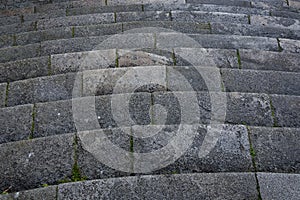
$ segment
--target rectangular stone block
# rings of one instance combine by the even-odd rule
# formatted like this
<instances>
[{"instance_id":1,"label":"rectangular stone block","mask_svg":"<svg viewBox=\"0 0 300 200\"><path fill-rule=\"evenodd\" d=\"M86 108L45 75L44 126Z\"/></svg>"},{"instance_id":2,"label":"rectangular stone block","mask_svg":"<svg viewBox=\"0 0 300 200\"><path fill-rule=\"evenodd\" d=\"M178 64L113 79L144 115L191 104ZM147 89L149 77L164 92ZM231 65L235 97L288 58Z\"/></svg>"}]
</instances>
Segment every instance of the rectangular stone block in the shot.
<instances>
[{"instance_id":1,"label":"rectangular stone block","mask_svg":"<svg viewBox=\"0 0 300 200\"><path fill-rule=\"evenodd\" d=\"M70 53L64 54L51 55L51 72L54 74L62 74L71 72L75 72L89 70L103 69L116 67L116 51L115 49L112 49L108 50L100 50L85 52Z\"/></svg>"},{"instance_id":2,"label":"rectangular stone block","mask_svg":"<svg viewBox=\"0 0 300 200\"><path fill-rule=\"evenodd\" d=\"M248 16L244 14L233 14L218 12L213 12L193 11L188 11L190 12L184 11L171 11L172 20L177 21L184 21L203 22L222 22L231 23L248 24Z\"/></svg>"},{"instance_id":3,"label":"rectangular stone block","mask_svg":"<svg viewBox=\"0 0 300 200\"><path fill-rule=\"evenodd\" d=\"M152 174L188 173L207 172L223 172L227 171L232 172L246 171L253 170L249 148L248 134L246 127L242 126L222 125L206 126L194 124L195 125L190 125L180 124L182 125L163 126L153 127L152 130L143 132L155 136L143 138L133 136L133 146L134 152L138 154L134 160L136 161L134 168L137 171L144 168L148 170L155 169L150 172ZM147 166L143 165L143 159L146 164L149 160L153 161ZM207 142L208 137L212 137L213 142ZM178 154L174 155L174 151L178 152ZM145 153L144 155L140 153Z\"/></svg>"},{"instance_id":4,"label":"rectangular stone block","mask_svg":"<svg viewBox=\"0 0 300 200\"><path fill-rule=\"evenodd\" d=\"M250 139L251 139L255 154L255 160L258 171L264 171L280 173L299 173L300 170L299 161L300 148L299 145L300 138L299 133L299 129L293 128L274 128L254 127L250 127Z\"/></svg>"},{"instance_id":5,"label":"rectangular stone block","mask_svg":"<svg viewBox=\"0 0 300 200\"><path fill-rule=\"evenodd\" d=\"M47 76L49 72L48 65L48 57L37 57L39 58L34 58L26 59L10 62L4 63L0 63L0 73L1 71L0 80L2 82L8 82L21 80L33 78L43 76Z\"/></svg>"},{"instance_id":6,"label":"rectangular stone block","mask_svg":"<svg viewBox=\"0 0 300 200\"><path fill-rule=\"evenodd\" d=\"M300 52L300 41L296 40L288 39L281 39L280 37L279 42L281 49L282 47L283 52L298 53Z\"/></svg>"},{"instance_id":7,"label":"rectangular stone block","mask_svg":"<svg viewBox=\"0 0 300 200\"><path fill-rule=\"evenodd\" d=\"M32 126L33 116L32 118L33 109L33 105L23 105L21 106L12 107L4 108L0 109L0 122L1 126L0 135L0 143L4 143L22 140L26 140L30 137Z\"/></svg>"},{"instance_id":8,"label":"rectangular stone block","mask_svg":"<svg viewBox=\"0 0 300 200\"><path fill-rule=\"evenodd\" d=\"M40 44L30 44L25 46L21 46L9 47L0 49L0 54L2 55L0 59L0 62L6 62L24 59L27 58L31 58L40 56Z\"/></svg>"},{"instance_id":9,"label":"rectangular stone block","mask_svg":"<svg viewBox=\"0 0 300 200\"><path fill-rule=\"evenodd\" d=\"M140 21L150 21L154 20L161 21L165 21L170 20L170 14L169 12L161 11L148 11L144 12L121 12L116 14L116 22L121 22Z\"/></svg>"},{"instance_id":10,"label":"rectangular stone block","mask_svg":"<svg viewBox=\"0 0 300 200\"><path fill-rule=\"evenodd\" d=\"M186 3L204 4L212 4L219 5L234 6L247 7L251 7L250 2L246 0L240 0L236 1L232 0L212 0L214 1L210 0L186 0Z\"/></svg>"},{"instance_id":11,"label":"rectangular stone block","mask_svg":"<svg viewBox=\"0 0 300 200\"><path fill-rule=\"evenodd\" d=\"M6 97L7 93L6 95L7 89L7 83L0 83L0 108L4 107L5 105Z\"/></svg>"},{"instance_id":12,"label":"rectangular stone block","mask_svg":"<svg viewBox=\"0 0 300 200\"><path fill-rule=\"evenodd\" d=\"M299 114L300 110L300 97L298 96L289 96L275 95L271 95L272 105L274 109L274 116L276 121L275 125L277 126L284 127L300 127L300 118Z\"/></svg>"},{"instance_id":13,"label":"rectangular stone block","mask_svg":"<svg viewBox=\"0 0 300 200\"><path fill-rule=\"evenodd\" d=\"M285 199L295 200L299 199L300 195L299 186L300 188L300 175L298 174L288 174L262 173L258 173L257 175L259 183L260 188L260 192L263 199L272 199L276 200Z\"/></svg>"},{"instance_id":14,"label":"rectangular stone block","mask_svg":"<svg viewBox=\"0 0 300 200\"><path fill-rule=\"evenodd\" d=\"M71 99L73 95L72 92L75 86L78 90L79 95L81 90L80 88L81 80L76 78L77 74L68 74L60 75L48 77L42 77L20 81L12 82L9 87L8 106L13 106L23 104L44 102ZM77 75L80 76L82 75Z\"/></svg>"},{"instance_id":15,"label":"rectangular stone block","mask_svg":"<svg viewBox=\"0 0 300 200\"><path fill-rule=\"evenodd\" d=\"M241 66L243 69L264 70L282 71L289 72L299 72L300 70L299 65L300 67L300 59L297 54L289 53L283 53L255 50L247 50L241 49L239 51L241 62Z\"/></svg>"},{"instance_id":16,"label":"rectangular stone block","mask_svg":"<svg viewBox=\"0 0 300 200\"><path fill-rule=\"evenodd\" d=\"M18 23L2 26L0 31L0 35L7 34L14 34L23 32L27 32L36 30L35 23L36 22L26 22L22 23Z\"/></svg>"},{"instance_id":17,"label":"rectangular stone block","mask_svg":"<svg viewBox=\"0 0 300 200\"><path fill-rule=\"evenodd\" d=\"M300 78L297 73L279 72L266 71L246 70L221 69L222 79L224 83L224 87L226 88L226 92L242 92L274 94L295 95L300 95L299 81Z\"/></svg>"},{"instance_id":18,"label":"rectangular stone block","mask_svg":"<svg viewBox=\"0 0 300 200\"><path fill-rule=\"evenodd\" d=\"M0 198L2 200L21 199L26 199L37 200L41 199L46 200L56 200L56 190L57 186L46 186L48 187L30 190L19 192L9 194L5 195L1 195Z\"/></svg>"},{"instance_id":19,"label":"rectangular stone block","mask_svg":"<svg viewBox=\"0 0 300 200\"><path fill-rule=\"evenodd\" d=\"M1 191L3 191L12 185L11 192L25 190L39 187L43 184L56 184L61 180L67 177L70 177L72 173L72 167L74 163L74 151L73 146L74 138L73 134L68 134L58 136L10 143L0 145L0 156L1 160L6 160L0 165L0 169L4 173L0 173L1 182L0 185ZM9 159L6 158L9 154Z\"/></svg>"},{"instance_id":20,"label":"rectangular stone block","mask_svg":"<svg viewBox=\"0 0 300 200\"><path fill-rule=\"evenodd\" d=\"M217 173L215 174L190 174L150 176L128 177L124 178L100 180L68 184L59 186L58 198L63 199L70 200L75 198L79 200L83 200L88 196L95 199L107 198L110 199L130 199L133 195L138 199L149 199L149 197L156 199L196 199L200 198L207 199L211 198L216 199L221 196L224 199L247 199L252 200L257 199L258 194L256 188L255 176L251 173L232 173L228 174L224 173ZM99 193L94 191L99 189ZM212 184L215 187L211 187Z\"/></svg>"},{"instance_id":21,"label":"rectangular stone block","mask_svg":"<svg viewBox=\"0 0 300 200\"><path fill-rule=\"evenodd\" d=\"M82 26L78 26L74 27L74 37L81 37L96 36L109 35L120 34L122 31L122 24L120 23L116 23L112 24L104 24L96 25Z\"/></svg>"},{"instance_id":22,"label":"rectangular stone block","mask_svg":"<svg viewBox=\"0 0 300 200\"><path fill-rule=\"evenodd\" d=\"M299 26L300 24L299 20L295 19L287 18L272 16L265 16L255 15L251 15L251 25L269 26L282 28L295 30L299 30Z\"/></svg>"}]
</instances>

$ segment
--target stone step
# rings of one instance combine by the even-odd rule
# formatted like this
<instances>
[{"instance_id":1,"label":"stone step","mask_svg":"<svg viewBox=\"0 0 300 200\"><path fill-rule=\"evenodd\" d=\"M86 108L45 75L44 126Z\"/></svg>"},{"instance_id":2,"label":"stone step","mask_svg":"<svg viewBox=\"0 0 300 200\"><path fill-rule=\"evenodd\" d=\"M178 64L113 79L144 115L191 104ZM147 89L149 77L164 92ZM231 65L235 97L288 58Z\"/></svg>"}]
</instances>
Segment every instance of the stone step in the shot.
<instances>
[{"instance_id":1,"label":"stone step","mask_svg":"<svg viewBox=\"0 0 300 200\"><path fill-rule=\"evenodd\" d=\"M144 48L170 49L171 48L209 48L232 49L252 49L270 51L281 51L295 53L299 52L300 43L296 40L284 39L278 38L280 39L262 37L231 35L199 34L183 34L171 32L161 32L154 34L149 32L154 29L146 29L146 33L140 33L141 30L138 30L138 33L132 33L120 34L109 37L108 35L104 36L100 36L82 37L66 39L44 41L40 43L29 44L22 46L9 47L0 49L0 53L4 56L0 58L0 62L6 62L41 56L46 56L54 54L58 54L75 52L88 51L100 49L108 49L117 48L121 49L128 48L130 49L143 47ZM118 43L114 42L115 40L122 41Z\"/></svg>"},{"instance_id":2,"label":"stone step","mask_svg":"<svg viewBox=\"0 0 300 200\"><path fill-rule=\"evenodd\" d=\"M174 48L174 55L176 59L176 63L174 63L174 59L172 58L173 50L169 49L169 55L165 54L157 60L156 54L144 52L129 52L123 55L121 49L118 50L118 57L116 49L106 50L98 50L87 52L82 52L52 55L50 58L46 56L42 57L25 59L17 61L9 62L0 64L0 82L10 82L32 78L40 77L44 76L62 74L72 72L77 72L87 67L84 61L89 55L94 55L95 59L89 63L89 69L104 68L126 67L140 65L153 65L156 63L171 65L183 65L187 63L182 60L183 55L189 55L193 64L206 66L213 65L219 68L235 68L259 70L266 70L292 72L300 72L300 60L298 54L294 53L274 52L255 50L240 49L240 51L228 49L209 49L185 48ZM146 61L137 63L125 57L130 55ZM119 61L118 66L117 67L116 59ZM150 59L145 60L145 57L150 57ZM162 61L165 59L169 60L168 62ZM102 56L106 59L101 59Z\"/></svg>"},{"instance_id":3,"label":"stone step","mask_svg":"<svg viewBox=\"0 0 300 200\"><path fill-rule=\"evenodd\" d=\"M119 129L96 130L85 132L79 132L76 137L72 134L68 134L17 142L2 144L0 146L0 158L5 159L10 153L10 159L1 166L1 170L5 172L1 174L1 192L12 186L11 191L18 191L40 187L44 184L54 185L74 176L74 166L77 170L77 178L85 177L89 179L117 177L127 175L130 173L155 174L185 173L198 172L246 172L253 170L250 152L247 130L245 126L219 125L219 129L214 130L219 132L218 139L208 155L197 155L201 152L200 147L210 127L199 125L181 125L179 129L188 134L183 136L186 137L190 134L188 145L180 154L180 158L169 165L155 166L144 170L138 167L140 163L134 162L134 170L129 169L127 164L122 168L113 167L107 163L101 163L99 159L101 155L91 150L86 145L87 139L95 134L103 132L110 141L130 154L130 146L133 145L134 156L138 156L140 152L150 152L165 145L179 130L177 126L143 126L131 131L125 128ZM148 138L144 139L133 137L133 143L128 131L130 131L132 135L139 134L139 130L148 130L146 134L152 134L157 130L156 140ZM42 174L42 179L38 178L35 174ZM34 169L33 173L27 172Z\"/></svg>"},{"instance_id":4,"label":"stone step","mask_svg":"<svg viewBox=\"0 0 300 200\"><path fill-rule=\"evenodd\" d=\"M74 132L79 128L74 119L74 113L83 106L76 106L82 101L85 106L91 104L96 104L93 111L91 106L84 109L81 113L86 113L94 112L97 116L97 121L101 128L108 128L121 126L128 127L135 123L146 125L150 123L158 125L165 124L177 124L182 123L191 124L195 123L208 124L213 120L219 122L223 122L231 124L244 124L253 126L282 127L300 127L298 114L299 108L300 98L296 96L274 95L247 93L240 93L234 92L230 93L184 92L163 92L145 93L126 94L105 95L94 97L78 99L77 104L75 99L71 100L58 101L25 105L0 109L0 120L3 127L1 131L0 143L3 143L22 140L30 138L35 138L67 133ZM132 112L130 116L122 121L116 123L115 118L118 116L128 115L126 109L116 110L111 103L116 102L121 99L126 100L129 108ZM214 113L218 97L224 99L224 101L226 116L222 115L219 116ZM84 117L87 124L81 123L86 126L83 130L95 129L95 127L90 128L88 123L93 120L92 115ZM193 99L195 103L187 107L186 103L189 99ZM84 102L89 102L95 97L95 102L84 104ZM191 111L191 107L196 108Z\"/></svg>"}]
</instances>

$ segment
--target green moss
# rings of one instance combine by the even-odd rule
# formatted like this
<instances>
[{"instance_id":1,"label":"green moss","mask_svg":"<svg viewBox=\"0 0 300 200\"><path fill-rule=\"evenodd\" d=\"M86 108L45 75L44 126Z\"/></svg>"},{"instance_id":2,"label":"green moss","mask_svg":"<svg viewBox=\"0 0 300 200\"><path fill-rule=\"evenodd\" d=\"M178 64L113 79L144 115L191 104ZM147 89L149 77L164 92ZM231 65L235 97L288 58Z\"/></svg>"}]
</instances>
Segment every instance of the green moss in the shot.
<instances>
[{"instance_id":1,"label":"green moss","mask_svg":"<svg viewBox=\"0 0 300 200\"><path fill-rule=\"evenodd\" d=\"M42 187L48 187L50 185L46 184L42 184Z\"/></svg>"},{"instance_id":2,"label":"green moss","mask_svg":"<svg viewBox=\"0 0 300 200\"><path fill-rule=\"evenodd\" d=\"M176 66L177 64L176 56L173 48L172 53L171 57L172 55L173 65Z\"/></svg>"},{"instance_id":3,"label":"green moss","mask_svg":"<svg viewBox=\"0 0 300 200\"><path fill-rule=\"evenodd\" d=\"M130 152L133 153L134 151L134 143L133 136L130 136Z\"/></svg>"},{"instance_id":4,"label":"green moss","mask_svg":"<svg viewBox=\"0 0 300 200\"><path fill-rule=\"evenodd\" d=\"M276 113L275 109L273 105L272 99L269 97L270 99L270 103L271 113L273 120L273 127L279 127L277 118L276 117Z\"/></svg>"},{"instance_id":5,"label":"green moss","mask_svg":"<svg viewBox=\"0 0 300 200\"><path fill-rule=\"evenodd\" d=\"M4 103L5 107L8 107L8 101L9 87L9 82L7 82L5 96L5 102Z\"/></svg>"},{"instance_id":6,"label":"green moss","mask_svg":"<svg viewBox=\"0 0 300 200\"><path fill-rule=\"evenodd\" d=\"M239 49L237 49L236 52L238 61L239 69L243 68L242 67L241 59Z\"/></svg>"},{"instance_id":7,"label":"green moss","mask_svg":"<svg viewBox=\"0 0 300 200\"><path fill-rule=\"evenodd\" d=\"M117 20L117 15L115 11L114 13L114 21L116 24Z\"/></svg>"},{"instance_id":8,"label":"green moss","mask_svg":"<svg viewBox=\"0 0 300 200\"><path fill-rule=\"evenodd\" d=\"M246 16L248 17L248 24L251 24L251 16L250 15Z\"/></svg>"},{"instance_id":9,"label":"green moss","mask_svg":"<svg viewBox=\"0 0 300 200\"><path fill-rule=\"evenodd\" d=\"M119 60L118 49L116 49L116 54L115 63L115 67L118 68L119 66Z\"/></svg>"},{"instance_id":10,"label":"green moss","mask_svg":"<svg viewBox=\"0 0 300 200\"><path fill-rule=\"evenodd\" d=\"M212 29L211 24L212 23L208 22L208 28L210 32L211 35L212 33Z\"/></svg>"},{"instance_id":11,"label":"green moss","mask_svg":"<svg viewBox=\"0 0 300 200\"><path fill-rule=\"evenodd\" d=\"M72 38L76 37L75 36L75 27L72 27Z\"/></svg>"}]
</instances>

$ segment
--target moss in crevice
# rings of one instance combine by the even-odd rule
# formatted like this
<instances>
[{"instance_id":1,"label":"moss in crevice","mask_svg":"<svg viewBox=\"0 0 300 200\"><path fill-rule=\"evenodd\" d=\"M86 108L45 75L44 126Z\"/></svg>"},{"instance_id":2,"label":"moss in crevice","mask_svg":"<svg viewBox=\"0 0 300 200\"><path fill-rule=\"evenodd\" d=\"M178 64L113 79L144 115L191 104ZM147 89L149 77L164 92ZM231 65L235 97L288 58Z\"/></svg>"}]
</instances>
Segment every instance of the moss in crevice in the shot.
<instances>
[{"instance_id":1,"label":"moss in crevice","mask_svg":"<svg viewBox=\"0 0 300 200\"><path fill-rule=\"evenodd\" d=\"M17 39L15 33L13 36L13 46L17 46L17 41L16 43Z\"/></svg>"},{"instance_id":2,"label":"moss in crevice","mask_svg":"<svg viewBox=\"0 0 300 200\"><path fill-rule=\"evenodd\" d=\"M281 47L279 38L277 38L278 50L280 52L284 51L283 50L283 48Z\"/></svg>"},{"instance_id":3,"label":"moss in crevice","mask_svg":"<svg viewBox=\"0 0 300 200\"><path fill-rule=\"evenodd\" d=\"M210 33L211 35L212 33L212 27L210 22L208 22L208 26Z\"/></svg>"},{"instance_id":4,"label":"moss in crevice","mask_svg":"<svg viewBox=\"0 0 300 200\"><path fill-rule=\"evenodd\" d=\"M9 88L9 82L7 82L5 94L5 98L4 105L6 107L8 107L8 102Z\"/></svg>"},{"instance_id":5,"label":"moss in crevice","mask_svg":"<svg viewBox=\"0 0 300 200\"><path fill-rule=\"evenodd\" d=\"M86 177L82 176L78 163L78 137L79 136L75 135L73 144L74 150L74 163L72 168L72 172L71 181L73 182L82 181L86 180Z\"/></svg>"},{"instance_id":6,"label":"moss in crevice","mask_svg":"<svg viewBox=\"0 0 300 200\"><path fill-rule=\"evenodd\" d=\"M174 49L173 48L172 53L171 57L172 55L173 65L176 66L177 65L177 61Z\"/></svg>"},{"instance_id":7,"label":"moss in crevice","mask_svg":"<svg viewBox=\"0 0 300 200\"><path fill-rule=\"evenodd\" d=\"M249 15L247 16L248 20L248 24L251 24L251 16Z\"/></svg>"},{"instance_id":8,"label":"moss in crevice","mask_svg":"<svg viewBox=\"0 0 300 200\"><path fill-rule=\"evenodd\" d=\"M115 11L114 14L114 23L117 23L117 15Z\"/></svg>"},{"instance_id":9,"label":"moss in crevice","mask_svg":"<svg viewBox=\"0 0 300 200\"><path fill-rule=\"evenodd\" d=\"M279 127L277 118L276 117L276 111L273 105L273 103L271 97L269 96L270 101L270 105L271 113L273 121L273 127Z\"/></svg>"},{"instance_id":10,"label":"moss in crevice","mask_svg":"<svg viewBox=\"0 0 300 200\"><path fill-rule=\"evenodd\" d=\"M142 3L141 7L143 13L144 11L144 5Z\"/></svg>"},{"instance_id":11,"label":"moss in crevice","mask_svg":"<svg viewBox=\"0 0 300 200\"><path fill-rule=\"evenodd\" d=\"M24 23L25 19L24 21L24 16L22 14L20 17L21 23Z\"/></svg>"},{"instance_id":12,"label":"moss in crevice","mask_svg":"<svg viewBox=\"0 0 300 200\"><path fill-rule=\"evenodd\" d=\"M115 57L116 55L115 62L115 66L116 68L120 67L119 64L119 58L118 49L116 49L116 53Z\"/></svg>"},{"instance_id":13,"label":"moss in crevice","mask_svg":"<svg viewBox=\"0 0 300 200\"><path fill-rule=\"evenodd\" d=\"M29 137L29 139L33 139L35 127L35 123L36 113L36 106L34 103L32 111L32 118L31 131Z\"/></svg>"},{"instance_id":14,"label":"moss in crevice","mask_svg":"<svg viewBox=\"0 0 300 200\"><path fill-rule=\"evenodd\" d=\"M75 27L72 27L72 38L76 37L75 36Z\"/></svg>"},{"instance_id":15,"label":"moss in crevice","mask_svg":"<svg viewBox=\"0 0 300 200\"><path fill-rule=\"evenodd\" d=\"M287 5L290 6L289 1L290 0L286 0Z\"/></svg>"},{"instance_id":16,"label":"moss in crevice","mask_svg":"<svg viewBox=\"0 0 300 200\"><path fill-rule=\"evenodd\" d=\"M240 53L238 48L236 51L238 62L238 66L240 70L242 67L242 65Z\"/></svg>"},{"instance_id":17,"label":"moss in crevice","mask_svg":"<svg viewBox=\"0 0 300 200\"><path fill-rule=\"evenodd\" d=\"M52 71L51 66L52 66L51 59L51 55L49 55L48 58L48 76L51 76L52 75Z\"/></svg>"}]
</instances>

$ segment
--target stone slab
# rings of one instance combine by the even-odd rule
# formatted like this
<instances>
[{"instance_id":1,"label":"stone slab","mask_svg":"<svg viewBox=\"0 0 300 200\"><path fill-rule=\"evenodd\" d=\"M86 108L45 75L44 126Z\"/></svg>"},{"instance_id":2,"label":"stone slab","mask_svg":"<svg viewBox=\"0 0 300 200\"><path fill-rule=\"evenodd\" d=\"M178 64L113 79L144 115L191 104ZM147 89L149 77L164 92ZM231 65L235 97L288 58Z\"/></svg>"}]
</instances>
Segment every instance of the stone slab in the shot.
<instances>
[{"instance_id":1,"label":"stone slab","mask_svg":"<svg viewBox=\"0 0 300 200\"><path fill-rule=\"evenodd\" d=\"M263 173L258 173L257 175L260 187L260 192L263 199L271 199L276 200L285 199L296 200L300 198L300 193L299 189L300 185L300 178L299 174L283 174Z\"/></svg>"},{"instance_id":2,"label":"stone slab","mask_svg":"<svg viewBox=\"0 0 300 200\"><path fill-rule=\"evenodd\" d=\"M300 169L299 160L299 150L300 152L299 144L300 138L299 133L299 129L293 128L276 128L254 127L250 127L250 137L255 154L255 158L256 166L258 171L282 173L299 173Z\"/></svg>"},{"instance_id":3,"label":"stone slab","mask_svg":"<svg viewBox=\"0 0 300 200\"><path fill-rule=\"evenodd\" d=\"M281 42L279 42L281 47L284 53L285 52L296 53L300 53L300 41L296 40L286 39L281 39L280 37L279 41Z\"/></svg>"},{"instance_id":4,"label":"stone slab","mask_svg":"<svg viewBox=\"0 0 300 200\"><path fill-rule=\"evenodd\" d=\"M44 188L33 189L35 190L30 190L19 192L9 194L5 195L0 195L0 199L3 200L20 200L24 199L39 200L41 199L46 200L56 200L56 190L57 186L48 186Z\"/></svg>"},{"instance_id":5,"label":"stone slab","mask_svg":"<svg viewBox=\"0 0 300 200\"><path fill-rule=\"evenodd\" d=\"M93 199L121 199L132 199L133 195L137 199L158 199L162 198L169 199L192 199L219 198L221 195L223 199L257 199L257 194L254 174L238 173L226 174L220 173L222 174L211 174L171 175L131 177L123 178L100 180L79 183L67 184L59 186L58 199L73 199L75 198L79 200L84 199L88 196ZM210 186L214 184L214 188Z\"/></svg>"},{"instance_id":6,"label":"stone slab","mask_svg":"<svg viewBox=\"0 0 300 200\"><path fill-rule=\"evenodd\" d=\"M11 192L25 190L39 187L43 184L55 184L66 177L71 176L72 171L72 167L74 163L74 154L73 145L74 137L73 133L68 135L63 135L52 137L38 139L4 144L0 145L0 154L1 160L6 160L1 164L0 168L2 172L0 175L1 180L0 187L2 192L3 191L12 185ZM7 155L9 155L9 159L7 159Z\"/></svg>"},{"instance_id":7,"label":"stone slab","mask_svg":"<svg viewBox=\"0 0 300 200\"><path fill-rule=\"evenodd\" d=\"M14 141L25 140L29 138L31 133L32 125L32 119L33 105L22 105L24 106L19 106L6 108L2 108L0 111L0 122L1 126L0 135L0 143L5 143Z\"/></svg>"},{"instance_id":8,"label":"stone slab","mask_svg":"<svg viewBox=\"0 0 300 200\"><path fill-rule=\"evenodd\" d=\"M0 54L2 55L0 59L0 62L5 62L19 60L27 58L37 57L40 56L40 44L36 44L38 43L34 44L31 44L23 46L17 46L4 48L0 49Z\"/></svg>"}]
</instances>

